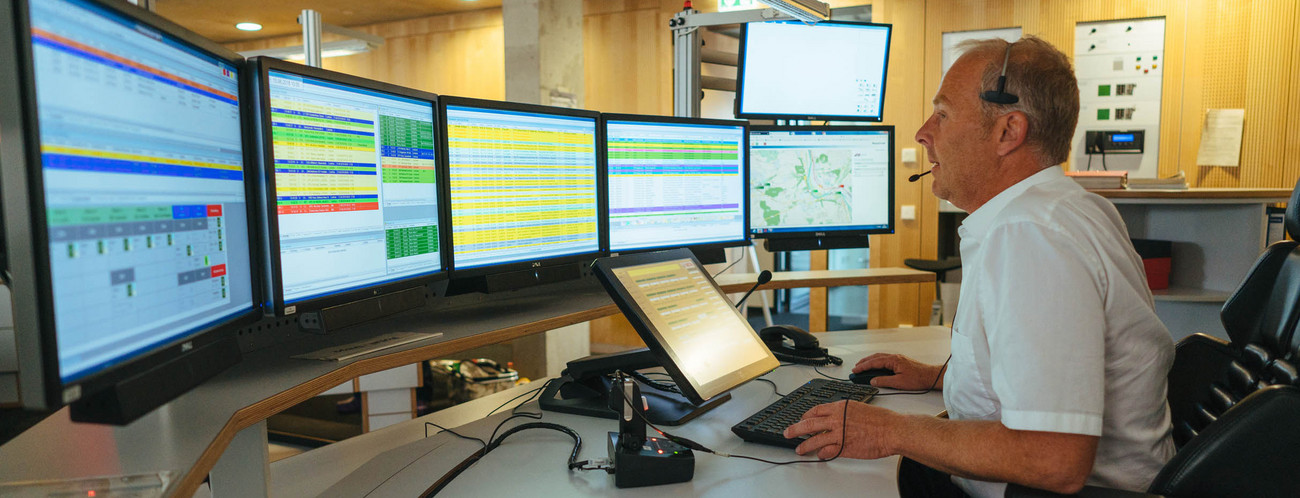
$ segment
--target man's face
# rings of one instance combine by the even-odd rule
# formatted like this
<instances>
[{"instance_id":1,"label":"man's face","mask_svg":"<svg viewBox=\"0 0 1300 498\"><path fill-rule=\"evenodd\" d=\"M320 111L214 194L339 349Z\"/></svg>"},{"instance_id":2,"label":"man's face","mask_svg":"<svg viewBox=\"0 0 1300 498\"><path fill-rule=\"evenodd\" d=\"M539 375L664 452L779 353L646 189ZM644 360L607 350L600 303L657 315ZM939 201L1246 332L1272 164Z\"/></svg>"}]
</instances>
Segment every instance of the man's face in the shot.
<instances>
[{"instance_id":1,"label":"man's face","mask_svg":"<svg viewBox=\"0 0 1300 498\"><path fill-rule=\"evenodd\" d=\"M949 201L958 207L968 209L994 177L997 162L996 141L989 132L990 123L985 122L978 97L982 73L987 61L968 54L959 59L948 71L934 100L934 112L918 131L915 140L924 146L933 171L932 192L938 197Z\"/></svg>"}]
</instances>

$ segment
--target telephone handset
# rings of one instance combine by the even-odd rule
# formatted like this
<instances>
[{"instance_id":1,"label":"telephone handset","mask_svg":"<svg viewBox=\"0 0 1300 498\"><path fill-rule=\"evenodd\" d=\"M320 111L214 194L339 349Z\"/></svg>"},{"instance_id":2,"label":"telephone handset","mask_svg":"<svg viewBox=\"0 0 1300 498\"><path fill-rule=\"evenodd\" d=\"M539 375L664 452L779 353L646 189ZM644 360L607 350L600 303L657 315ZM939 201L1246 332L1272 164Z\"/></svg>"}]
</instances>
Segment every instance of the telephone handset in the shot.
<instances>
[{"instance_id":1,"label":"telephone handset","mask_svg":"<svg viewBox=\"0 0 1300 498\"><path fill-rule=\"evenodd\" d=\"M775 325L759 330L759 336L779 361L813 366L842 365L842 359L829 354L827 349L820 347L818 340L811 334L797 327L789 325ZM787 337L794 343L791 348L786 341Z\"/></svg>"}]
</instances>

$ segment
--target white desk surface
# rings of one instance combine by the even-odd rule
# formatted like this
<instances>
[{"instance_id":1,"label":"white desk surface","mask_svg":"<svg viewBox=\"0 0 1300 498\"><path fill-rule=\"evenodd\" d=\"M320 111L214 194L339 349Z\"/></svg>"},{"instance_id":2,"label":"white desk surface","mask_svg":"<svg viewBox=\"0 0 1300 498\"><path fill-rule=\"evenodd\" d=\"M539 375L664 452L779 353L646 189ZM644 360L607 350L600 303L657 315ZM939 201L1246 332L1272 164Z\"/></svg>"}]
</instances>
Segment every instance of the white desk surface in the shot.
<instances>
[{"instance_id":1,"label":"white desk surface","mask_svg":"<svg viewBox=\"0 0 1300 498\"><path fill-rule=\"evenodd\" d=\"M748 495L795 496L813 491L872 496L898 496L895 481L897 457L871 461L842 459L832 462L780 466L697 453L694 480L672 485L622 489L615 488L612 476L600 471L567 471L566 464L573 439L556 431L531 430L512 435L502 446L460 474L440 494L447 496L511 496L523 493L533 496L617 495L622 496L741 496ZM425 438L425 421L458 428L456 432L485 439L506 413L483 418L487 413L511 398L542 385L538 381L407 422L310 451L270 464L269 496L417 496L478 448L478 443L462 440L444 433ZM789 449L743 442L730 431L730 427L777 398L770 384L752 381L732 391L731 400L685 425L664 429L721 451L774 460L800 459ZM950 335L946 326L817 333L821 342L846 361L844 366L820 368L823 373L844 378L858 359L874 352L899 352L936 365L947 357ZM607 458L606 433L617 430L617 421L543 411L543 421L565 425L579 432L584 440L579 459ZM878 397L871 402L903 413L939 413L943 408L941 392L922 395ZM810 378L819 377L812 367L786 366L766 375L786 394ZM522 410L537 411L535 402Z\"/></svg>"}]
</instances>

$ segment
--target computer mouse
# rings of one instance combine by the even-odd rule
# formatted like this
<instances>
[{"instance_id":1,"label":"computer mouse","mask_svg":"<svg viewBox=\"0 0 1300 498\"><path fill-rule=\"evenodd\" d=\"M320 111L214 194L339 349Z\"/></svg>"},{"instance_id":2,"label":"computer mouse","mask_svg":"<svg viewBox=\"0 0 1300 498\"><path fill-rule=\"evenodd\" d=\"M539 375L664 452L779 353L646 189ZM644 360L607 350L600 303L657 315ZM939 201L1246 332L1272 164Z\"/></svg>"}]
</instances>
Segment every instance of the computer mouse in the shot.
<instances>
[{"instance_id":1,"label":"computer mouse","mask_svg":"<svg viewBox=\"0 0 1300 498\"><path fill-rule=\"evenodd\" d=\"M848 378L850 381L856 384L862 384L869 385L872 378L883 376L891 376L895 374L892 370L881 368L876 369L870 369L860 372L850 374Z\"/></svg>"}]
</instances>

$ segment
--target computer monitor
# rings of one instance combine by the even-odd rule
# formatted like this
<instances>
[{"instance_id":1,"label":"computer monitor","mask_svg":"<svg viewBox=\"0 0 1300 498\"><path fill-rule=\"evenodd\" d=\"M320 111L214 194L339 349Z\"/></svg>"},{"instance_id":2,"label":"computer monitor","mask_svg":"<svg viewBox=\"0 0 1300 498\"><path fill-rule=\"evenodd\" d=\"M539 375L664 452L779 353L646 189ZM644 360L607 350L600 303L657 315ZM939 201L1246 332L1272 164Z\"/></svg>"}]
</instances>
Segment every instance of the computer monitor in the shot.
<instances>
[{"instance_id":1,"label":"computer monitor","mask_svg":"<svg viewBox=\"0 0 1300 498\"><path fill-rule=\"evenodd\" d=\"M721 248L743 245L749 243L747 189L748 171L747 122L617 114L603 114L602 119L605 141L608 201L608 248L610 252L623 253L688 246L698 255L722 252Z\"/></svg>"},{"instance_id":2,"label":"computer monitor","mask_svg":"<svg viewBox=\"0 0 1300 498\"><path fill-rule=\"evenodd\" d=\"M627 372L660 365L671 377L684 400L680 401L671 393L642 389L649 407L646 416L654 423L679 424L727 399L726 392L779 366L779 362L687 248L598 259L594 264L595 275L647 346L647 349L571 361L563 376L541 395L541 406L548 410L611 418L615 416L608 403L609 374L616 370Z\"/></svg>"},{"instance_id":3,"label":"computer monitor","mask_svg":"<svg viewBox=\"0 0 1300 498\"><path fill-rule=\"evenodd\" d=\"M447 127L446 142L449 175L447 185L451 219L453 278L516 274L501 277L506 288L579 276L575 262L600 256L600 205L597 124L598 113L591 111L463 98L443 97L440 104Z\"/></svg>"},{"instance_id":4,"label":"computer monitor","mask_svg":"<svg viewBox=\"0 0 1300 498\"><path fill-rule=\"evenodd\" d=\"M265 200L271 295L276 311L287 316L416 287L445 276L445 246L440 218L440 183L436 150L438 130L434 95L397 86L261 56L255 62L262 167L265 178Z\"/></svg>"},{"instance_id":5,"label":"computer monitor","mask_svg":"<svg viewBox=\"0 0 1300 498\"><path fill-rule=\"evenodd\" d=\"M735 114L737 118L813 120L882 121L891 25L855 22L825 21L810 25L796 20L742 24Z\"/></svg>"},{"instance_id":6,"label":"computer monitor","mask_svg":"<svg viewBox=\"0 0 1300 498\"><path fill-rule=\"evenodd\" d=\"M779 251L868 247L868 235L894 233L894 128L890 126L831 126L827 127L755 126L750 129L749 145L751 160L750 188L751 228L753 237L765 239L768 250Z\"/></svg>"},{"instance_id":7,"label":"computer monitor","mask_svg":"<svg viewBox=\"0 0 1300 498\"><path fill-rule=\"evenodd\" d=\"M240 98L241 57L158 16L125 3L90 0L19 1L8 3L0 18L0 145L5 225L23 406L43 411L71 403L73 420L125 423L164 403L240 359L233 330L261 315L249 177L245 172L247 99Z\"/></svg>"}]
</instances>

